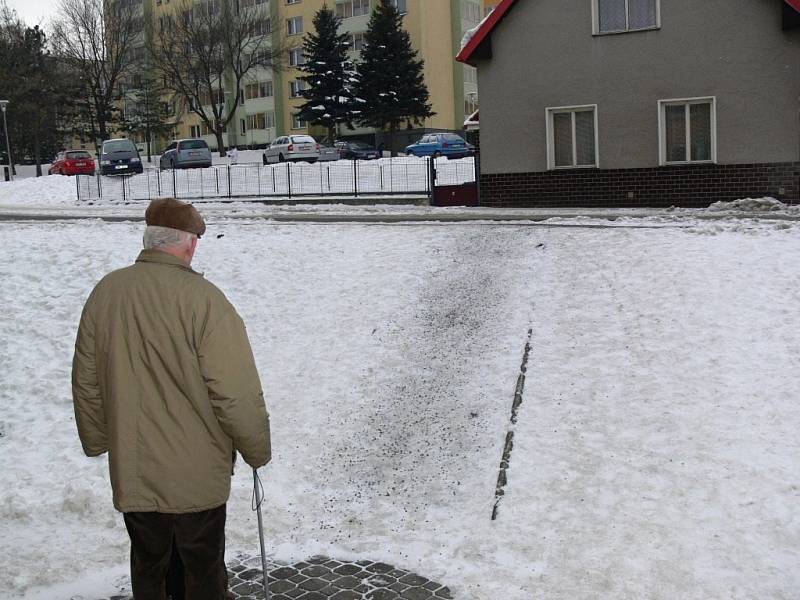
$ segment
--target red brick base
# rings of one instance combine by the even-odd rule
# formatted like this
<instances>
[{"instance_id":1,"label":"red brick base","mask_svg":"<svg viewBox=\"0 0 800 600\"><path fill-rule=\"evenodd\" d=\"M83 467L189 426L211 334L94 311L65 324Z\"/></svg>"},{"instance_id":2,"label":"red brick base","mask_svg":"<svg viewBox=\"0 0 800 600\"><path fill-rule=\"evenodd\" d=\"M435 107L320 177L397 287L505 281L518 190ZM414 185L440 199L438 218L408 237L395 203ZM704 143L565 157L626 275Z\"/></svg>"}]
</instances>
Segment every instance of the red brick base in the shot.
<instances>
[{"instance_id":1,"label":"red brick base","mask_svg":"<svg viewBox=\"0 0 800 600\"><path fill-rule=\"evenodd\" d=\"M800 202L800 162L766 164L690 165L634 169L577 169L522 173L480 174L480 205L487 206L530 207L703 207L717 201L731 201L739 198L772 196L788 204Z\"/></svg>"}]
</instances>

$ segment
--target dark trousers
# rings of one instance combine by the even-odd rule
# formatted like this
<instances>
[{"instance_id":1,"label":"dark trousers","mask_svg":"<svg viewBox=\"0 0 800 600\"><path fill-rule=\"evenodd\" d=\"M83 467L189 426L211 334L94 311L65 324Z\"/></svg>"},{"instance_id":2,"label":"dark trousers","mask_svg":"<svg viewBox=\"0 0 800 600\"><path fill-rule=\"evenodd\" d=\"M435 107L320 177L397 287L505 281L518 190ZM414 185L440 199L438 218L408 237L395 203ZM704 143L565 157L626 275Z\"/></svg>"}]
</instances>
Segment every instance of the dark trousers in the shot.
<instances>
[{"instance_id":1,"label":"dark trousers","mask_svg":"<svg viewBox=\"0 0 800 600\"><path fill-rule=\"evenodd\" d=\"M132 589L135 600L165 600L168 570L173 577L176 561L183 564L184 574L185 598L193 600L222 600L227 589L227 573L224 561L226 508L224 504L217 508L196 513L174 514L151 512L124 512L124 519L131 541L131 573ZM173 549L180 555L173 558Z\"/></svg>"}]
</instances>

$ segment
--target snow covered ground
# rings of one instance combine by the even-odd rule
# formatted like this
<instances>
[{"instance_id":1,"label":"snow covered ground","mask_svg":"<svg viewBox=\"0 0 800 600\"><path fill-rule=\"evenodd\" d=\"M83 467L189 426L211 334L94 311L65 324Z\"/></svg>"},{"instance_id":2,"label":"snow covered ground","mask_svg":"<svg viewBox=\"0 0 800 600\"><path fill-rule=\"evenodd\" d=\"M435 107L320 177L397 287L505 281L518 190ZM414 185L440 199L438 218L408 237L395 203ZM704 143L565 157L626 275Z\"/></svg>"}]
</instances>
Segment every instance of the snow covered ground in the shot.
<instances>
[{"instance_id":1,"label":"snow covered ground","mask_svg":"<svg viewBox=\"0 0 800 600\"><path fill-rule=\"evenodd\" d=\"M295 560L317 553L338 557L380 559L439 580L464 600L529 600L533 598L796 598L800 583L800 457L799 350L800 238L795 220L675 218L671 213L640 219L559 219L557 227L516 224L308 224L230 217L220 208L210 211L208 236L200 244L195 266L227 292L247 323L273 420L274 460L264 471L268 551L276 560ZM74 428L69 383L72 346L82 302L99 276L132 260L140 245L141 224L88 221L0 222L0 298L5 316L0 321L0 461L0 597L61 599L110 593L127 571L127 535L111 504L106 458L84 458ZM248 469L238 468L229 507L228 550L259 553ZM491 521L495 483L528 328L534 332L506 490L497 521ZM751 200L738 209L769 209L775 203Z\"/></svg>"}]
</instances>

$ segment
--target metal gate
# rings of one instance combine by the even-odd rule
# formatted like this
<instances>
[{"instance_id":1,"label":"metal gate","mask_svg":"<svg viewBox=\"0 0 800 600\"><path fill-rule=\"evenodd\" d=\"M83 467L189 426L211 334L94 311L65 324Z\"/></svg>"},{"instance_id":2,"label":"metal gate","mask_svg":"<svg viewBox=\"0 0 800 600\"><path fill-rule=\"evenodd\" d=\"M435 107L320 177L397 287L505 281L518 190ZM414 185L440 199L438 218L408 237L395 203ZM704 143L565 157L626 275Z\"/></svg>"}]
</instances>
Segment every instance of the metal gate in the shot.
<instances>
[{"instance_id":1,"label":"metal gate","mask_svg":"<svg viewBox=\"0 0 800 600\"><path fill-rule=\"evenodd\" d=\"M479 155L475 154L471 163L465 160L450 164L447 158L432 159L429 165L431 172L429 178L432 183L431 188L431 206L479 206L479 182L480 168ZM466 169L470 170L467 174L462 171Z\"/></svg>"}]
</instances>

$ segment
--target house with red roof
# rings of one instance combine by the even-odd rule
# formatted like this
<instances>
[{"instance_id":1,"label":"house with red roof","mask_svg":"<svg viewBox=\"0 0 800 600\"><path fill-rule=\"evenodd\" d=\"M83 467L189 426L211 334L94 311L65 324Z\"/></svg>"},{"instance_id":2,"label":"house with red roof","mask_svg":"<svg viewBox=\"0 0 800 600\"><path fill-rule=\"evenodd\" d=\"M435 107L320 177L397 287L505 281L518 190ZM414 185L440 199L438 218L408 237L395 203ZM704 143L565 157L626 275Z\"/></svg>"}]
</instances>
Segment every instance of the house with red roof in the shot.
<instances>
[{"instance_id":1,"label":"house with red roof","mask_svg":"<svg viewBox=\"0 0 800 600\"><path fill-rule=\"evenodd\" d=\"M502 0L465 43L456 60L477 67L480 104L481 205L505 206L704 206L716 201L769 195L787 202L800 202L800 0Z\"/></svg>"}]
</instances>

